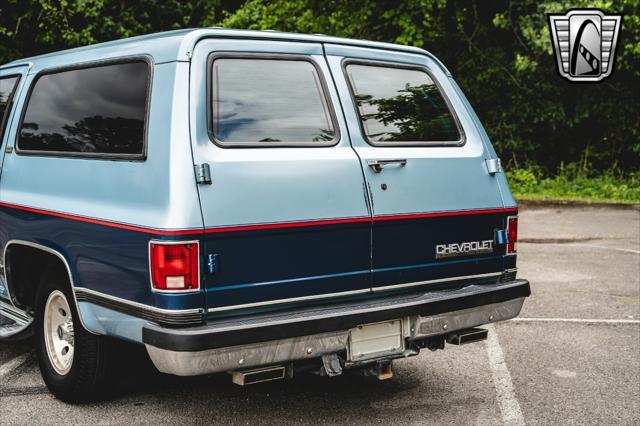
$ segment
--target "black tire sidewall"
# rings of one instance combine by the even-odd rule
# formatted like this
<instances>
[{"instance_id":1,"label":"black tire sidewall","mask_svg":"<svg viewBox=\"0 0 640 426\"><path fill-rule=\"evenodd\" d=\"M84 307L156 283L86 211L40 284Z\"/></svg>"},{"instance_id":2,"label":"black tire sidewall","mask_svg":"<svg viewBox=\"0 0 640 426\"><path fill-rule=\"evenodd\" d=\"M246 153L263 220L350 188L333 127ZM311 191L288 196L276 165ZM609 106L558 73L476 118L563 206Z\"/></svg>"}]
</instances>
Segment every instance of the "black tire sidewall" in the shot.
<instances>
[{"instance_id":1,"label":"black tire sidewall","mask_svg":"<svg viewBox=\"0 0 640 426\"><path fill-rule=\"evenodd\" d=\"M80 364L84 361L88 351L92 353L96 353L97 336L92 335L82 327L68 280L51 270L51 274L45 273L36 293L35 308L35 321L36 351L42 376L47 386L55 396L63 400L73 402L81 400L89 395L79 395L78 385L80 381ZM53 367L48 355L45 341L44 318L44 309L49 295L56 290L60 291L64 294L71 311L74 330L74 355L70 371L64 375L58 374Z\"/></svg>"}]
</instances>

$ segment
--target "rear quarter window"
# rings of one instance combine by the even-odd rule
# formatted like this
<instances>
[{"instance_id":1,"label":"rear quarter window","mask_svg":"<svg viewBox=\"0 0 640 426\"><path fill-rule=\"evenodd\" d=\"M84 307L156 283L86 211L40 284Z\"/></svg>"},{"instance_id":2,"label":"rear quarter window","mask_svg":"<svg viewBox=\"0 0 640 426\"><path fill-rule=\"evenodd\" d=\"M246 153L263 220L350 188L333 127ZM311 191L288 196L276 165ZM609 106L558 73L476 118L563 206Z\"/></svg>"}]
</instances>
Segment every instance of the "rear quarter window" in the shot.
<instances>
[{"instance_id":1,"label":"rear quarter window","mask_svg":"<svg viewBox=\"0 0 640 426\"><path fill-rule=\"evenodd\" d=\"M106 64L83 68L58 71L40 75L33 85L21 123L17 145L19 153L107 157L139 158L145 155L145 126L149 91L150 65L144 60L131 62Z\"/></svg>"},{"instance_id":2,"label":"rear quarter window","mask_svg":"<svg viewBox=\"0 0 640 426\"><path fill-rule=\"evenodd\" d=\"M333 112L328 99L324 82L318 68L309 60L283 58L237 57L214 57L210 60L209 115L210 135L217 144L224 146L254 146L258 147L279 146L320 146L333 145L338 138Z\"/></svg>"},{"instance_id":3,"label":"rear quarter window","mask_svg":"<svg viewBox=\"0 0 640 426\"><path fill-rule=\"evenodd\" d=\"M375 145L405 146L410 145L460 145L464 142L458 122L447 101L432 77L422 69L405 68L393 66L351 63L346 65L345 69L354 100L357 107L363 133L369 143Z\"/></svg>"}]
</instances>

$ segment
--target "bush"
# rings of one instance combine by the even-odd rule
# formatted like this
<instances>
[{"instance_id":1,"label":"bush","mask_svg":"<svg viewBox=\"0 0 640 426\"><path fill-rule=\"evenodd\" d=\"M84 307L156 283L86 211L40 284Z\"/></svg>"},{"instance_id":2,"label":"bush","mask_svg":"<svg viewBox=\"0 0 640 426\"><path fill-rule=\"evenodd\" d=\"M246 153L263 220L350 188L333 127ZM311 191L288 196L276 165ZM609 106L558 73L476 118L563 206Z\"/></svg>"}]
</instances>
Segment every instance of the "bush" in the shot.
<instances>
[{"instance_id":1,"label":"bush","mask_svg":"<svg viewBox=\"0 0 640 426\"><path fill-rule=\"evenodd\" d=\"M539 181L534 171L530 169L516 169L508 172L508 178L511 188L514 193L531 193L535 192L539 184Z\"/></svg>"},{"instance_id":2,"label":"bush","mask_svg":"<svg viewBox=\"0 0 640 426\"><path fill-rule=\"evenodd\" d=\"M515 197L522 199L549 199L598 201L632 203L640 203L640 172L622 173L614 170L610 170L598 175L592 170L584 167L577 163L565 165L563 163L554 175L545 175L541 169L533 167L517 168L507 171L507 177Z\"/></svg>"}]
</instances>

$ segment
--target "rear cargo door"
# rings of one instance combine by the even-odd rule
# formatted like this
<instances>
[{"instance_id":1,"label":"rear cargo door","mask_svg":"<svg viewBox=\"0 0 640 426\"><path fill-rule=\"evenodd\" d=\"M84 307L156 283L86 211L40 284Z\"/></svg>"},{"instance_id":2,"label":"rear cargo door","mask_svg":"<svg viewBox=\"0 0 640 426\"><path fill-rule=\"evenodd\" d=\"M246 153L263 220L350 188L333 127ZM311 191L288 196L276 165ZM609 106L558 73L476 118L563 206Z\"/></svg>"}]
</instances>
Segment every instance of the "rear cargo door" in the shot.
<instances>
[{"instance_id":1,"label":"rear cargo door","mask_svg":"<svg viewBox=\"0 0 640 426\"><path fill-rule=\"evenodd\" d=\"M441 286L473 280L494 280L502 271L504 246L498 246L494 239L497 230L504 228L505 218L514 211L504 208L496 178L489 174L485 160L489 154L461 99L457 97L452 83L444 70L426 55L386 51L337 45L325 45L327 58L340 95L353 146L359 156L371 197L373 210L372 251L372 286L374 291L425 286Z\"/></svg>"},{"instance_id":2,"label":"rear cargo door","mask_svg":"<svg viewBox=\"0 0 640 426\"><path fill-rule=\"evenodd\" d=\"M320 44L248 40L209 39L197 43L191 63L191 125L194 159L205 177L207 166L211 177L198 185L206 234L200 250L204 259L207 309L212 314L227 314L242 309L270 309L278 306L331 300L370 292L370 235L371 219L366 198L364 180L358 157L350 145L339 103Z\"/></svg>"}]
</instances>

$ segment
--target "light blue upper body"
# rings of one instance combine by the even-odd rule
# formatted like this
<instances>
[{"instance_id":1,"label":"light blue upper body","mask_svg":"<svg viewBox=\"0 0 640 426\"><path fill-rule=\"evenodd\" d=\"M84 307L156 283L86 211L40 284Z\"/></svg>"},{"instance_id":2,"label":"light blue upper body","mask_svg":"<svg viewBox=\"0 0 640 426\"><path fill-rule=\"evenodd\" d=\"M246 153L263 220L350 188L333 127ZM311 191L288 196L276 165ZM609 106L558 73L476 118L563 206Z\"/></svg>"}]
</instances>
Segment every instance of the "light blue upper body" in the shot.
<instances>
[{"instance_id":1,"label":"light blue upper body","mask_svg":"<svg viewBox=\"0 0 640 426\"><path fill-rule=\"evenodd\" d=\"M16 97L16 105L22 105L27 95L27 89L35 75L42 71L63 67L130 56L150 56L154 65L148 155L153 161L138 163L70 159L28 158L30 164L14 170L12 160L6 161L0 171L8 174L1 188L3 202L13 203L64 211L71 211L75 214L162 229L198 228L203 226L195 189L192 184L192 159L187 145L192 133L197 144L210 144L206 136L204 98L204 68L194 68L194 63L203 66L210 49L276 52L323 56L323 44L329 63L338 63L344 55L424 65L434 73L444 87L458 114L468 142L462 149L452 153L451 148L414 148L415 156L435 158L481 156L495 159L495 153L477 117L445 67L432 55L422 49L391 44L314 35L306 35L264 31L249 31L218 29L198 29L193 30L179 30L104 43L18 60L0 67L0 75L19 73L25 76ZM261 221L237 216L254 209L246 205L241 211L225 208L226 219L216 215L216 225L319 218L304 211L314 200L289 205L283 212L282 204L260 205ZM433 202L441 211L475 207L449 189L454 187L474 185L473 177L458 165L459 173L444 187ZM515 205L502 175L498 175L504 207ZM270 153L281 162L291 156L293 161L298 160L301 153L291 149ZM360 137L350 141L344 136L339 146L361 146L364 151L372 149ZM16 134L18 122L15 114L6 133L10 136ZM233 156L242 156L241 161L247 161L247 153L227 150L231 162ZM190 67L192 71L191 92L194 101L188 109L189 77ZM352 125L358 120L353 110L346 110L345 115ZM194 152L195 156L224 155L223 150L216 152ZM10 148L16 139L8 136L6 145ZM160 191L149 191L150 179ZM87 180L78 180L77 175L90 176L90 186ZM338 94L331 90L334 104L338 103ZM295 191L295 182L289 182L288 191ZM438 161L439 167L448 168L447 161ZM345 97L349 90L345 87L338 87ZM327 65L321 64L326 77L329 73ZM0 162L4 163L4 148L0 153ZM335 217L335 211L327 211L327 217ZM264 150L256 150L261 158L266 154ZM389 157L395 157L395 152L388 149ZM313 150L308 153L315 158L318 153ZM481 196L484 191L469 191ZM227 190L234 191L232 181ZM74 163L72 168L65 166L69 162ZM272 206L275 212L264 211ZM409 211L420 211L409 206Z\"/></svg>"}]
</instances>

